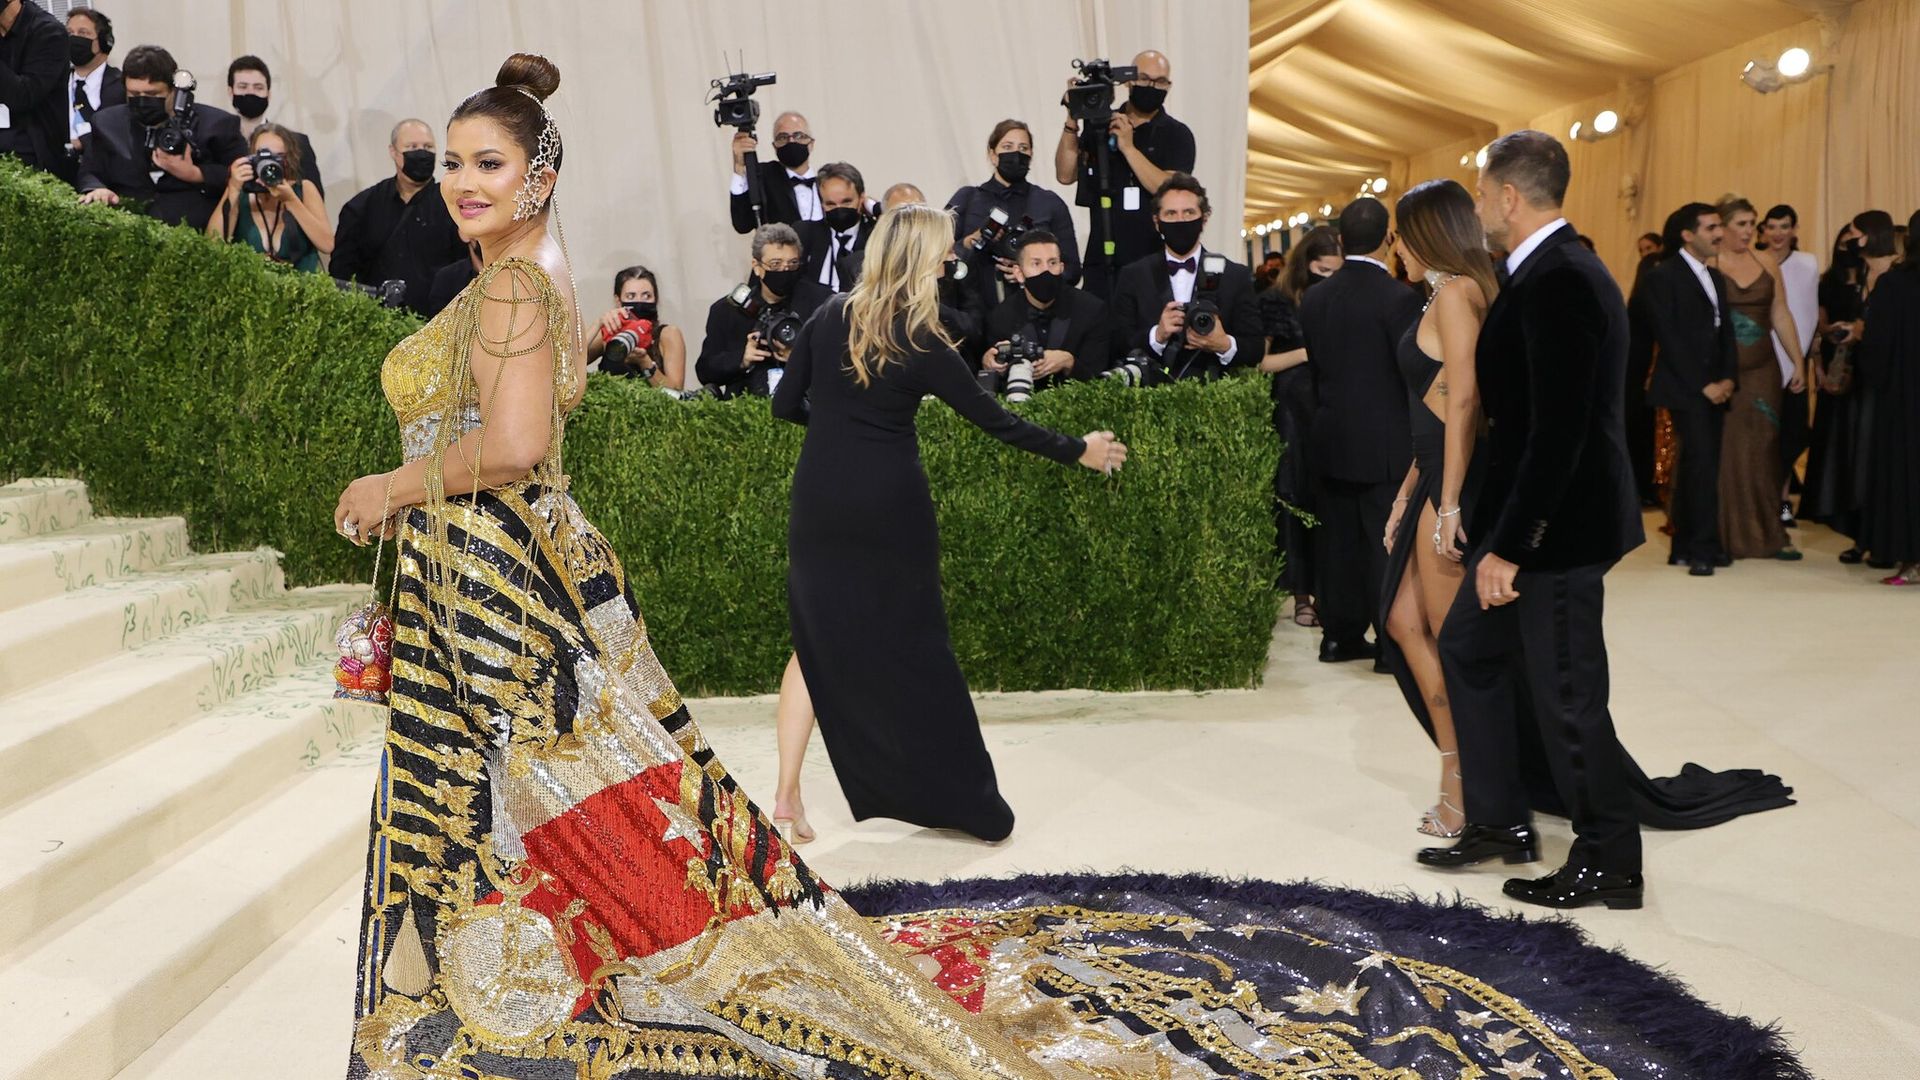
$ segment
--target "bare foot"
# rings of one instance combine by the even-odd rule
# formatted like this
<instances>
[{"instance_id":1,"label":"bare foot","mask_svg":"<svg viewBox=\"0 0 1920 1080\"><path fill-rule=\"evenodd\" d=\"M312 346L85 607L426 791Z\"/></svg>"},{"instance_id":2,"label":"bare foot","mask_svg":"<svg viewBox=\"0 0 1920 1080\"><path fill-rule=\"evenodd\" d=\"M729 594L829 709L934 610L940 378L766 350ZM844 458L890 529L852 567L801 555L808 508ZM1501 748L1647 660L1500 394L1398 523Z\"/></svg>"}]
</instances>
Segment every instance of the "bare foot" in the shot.
<instances>
[{"instance_id":1,"label":"bare foot","mask_svg":"<svg viewBox=\"0 0 1920 1080\"><path fill-rule=\"evenodd\" d=\"M816 840L816 834L808 822L798 794L787 797L777 796L771 818L788 842L796 846Z\"/></svg>"}]
</instances>

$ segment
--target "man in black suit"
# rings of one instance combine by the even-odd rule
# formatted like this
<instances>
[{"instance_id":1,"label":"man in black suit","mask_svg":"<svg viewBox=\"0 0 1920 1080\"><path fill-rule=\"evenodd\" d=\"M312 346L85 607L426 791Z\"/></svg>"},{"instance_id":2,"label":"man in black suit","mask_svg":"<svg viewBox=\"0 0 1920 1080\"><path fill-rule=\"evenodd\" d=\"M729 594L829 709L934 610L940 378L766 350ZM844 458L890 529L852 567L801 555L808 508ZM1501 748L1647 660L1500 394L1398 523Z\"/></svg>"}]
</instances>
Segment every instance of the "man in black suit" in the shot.
<instances>
[{"instance_id":1,"label":"man in black suit","mask_svg":"<svg viewBox=\"0 0 1920 1080\"><path fill-rule=\"evenodd\" d=\"M73 65L68 92L70 111L68 150L77 170L92 128L92 117L98 110L127 102L123 72L108 62L115 41L111 20L103 13L91 8L77 7L69 10L66 21L70 61Z\"/></svg>"},{"instance_id":2,"label":"man in black suit","mask_svg":"<svg viewBox=\"0 0 1920 1080\"><path fill-rule=\"evenodd\" d=\"M250 142L255 131L273 121L267 117L272 90L271 74L264 60L256 56L246 55L232 61L228 70L228 86L235 113L239 114L241 135ZM325 190L313 146L305 133L294 131L302 178L313 183L316 189L324 196Z\"/></svg>"},{"instance_id":3,"label":"man in black suit","mask_svg":"<svg viewBox=\"0 0 1920 1080\"><path fill-rule=\"evenodd\" d=\"M1299 315L1316 404L1310 454L1319 527L1315 530L1316 602L1323 633L1319 656L1324 663L1376 658L1386 554L1382 542L1395 495L1409 468L1411 452L1407 394L1395 353L1403 335L1420 313L1420 298L1395 279L1383 261L1389 246L1389 213L1381 201L1363 196L1340 211L1338 227L1345 256L1340 269L1305 293ZM1374 627L1375 641L1367 641L1368 626Z\"/></svg>"},{"instance_id":4,"label":"man in black suit","mask_svg":"<svg viewBox=\"0 0 1920 1080\"><path fill-rule=\"evenodd\" d=\"M981 358L980 381L990 392L1005 392L1009 365L999 361L1000 352L1017 333L1042 347L1044 355L1032 364L1032 390L1046 389L1073 379L1094 379L1109 366L1110 323L1107 306L1094 296L1066 283L1067 266L1062 241L1050 232L1034 228L1023 235L1017 245L1015 265L1021 288L994 308L987 321L986 340L994 343Z\"/></svg>"},{"instance_id":5,"label":"man in black suit","mask_svg":"<svg viewBox=\"0 0 1920 1080\"><path fill-rule=\"evenodd\" d=\"M798 237L791 225L771 224L754 231L752 239L752 272L747 284L713 302L709 310L704 339L696 363L696 376L721 399L745 395L770 397L783 375L789 347L761 339L757 329L763 310L786 311L803 321L833 296L827 288L805 277L805 257Z\"/></svg>"},{"instance_id":6,"label":"man in black suit","mask_svg":"<svg viewBox=\"0 0 1920 1080\"><path fill-rule=\"evenodd\" d=\"M817 189L823 210L821 221L802 221L794 227L806 254L806 277L833 292L850 291L852 282L841 277L841 268L849 256L864 250L875 223L868 213L863 178L858 169L848 163L835 162L820 166L817 176Z\"/></svg>"},{"instance_id":7,"label":"man in black suit","mask_svg":"<svg viewBox=\"0 0 1920 1080\"><path fill-rule=\"evenodd\" d=\"M61 22L32 0L0 0L0 155L12 155L24 163L72 182L75 176L75 163L67 148L70 125L68 114L71 65L68 41Z\"/></svg>"},{"instance_id":8,"label":"man in black suit","mask_svg":"<svg viewBox=\"0 0 1920 1080\"><path fill-rule=\"evenodd\" d=\"M351 197L341 209L329 271L338 280L376 286L393 279L406 282L406 305L417 313L429 317L441 309L434 301L436 277L444 267L465 265L467 248L433 178L438 156L433 128L421 119L399 121L390 131L389 156L395 172Z\"/></svg>"},{"instance_id":9,"label":"man in black suit","mask_svg":"<svg viewBox=\"0 0 1920 1080\"><path fill-rule=\"evenodd\" d=\"M751 234L759 225L777 223L797 226L800 222L822 220L823 214L816 171L810 166L814 143L806 117L790 110L775 120L773 138L775 160L758 162L764 205L756 220L747 177L745 154L758 148L757 138L748 132L737 132L732 141L733 171L730 183L730 218L737 233Z\"/></svg>"},{"instance_id":10,"label":"man in black suit","mask_svg":"<svg viewBox=\"0 0 1920 1080\"><path fill-rule=\"evenodd\" d=\"M1632 340L1629 370L1652 371L1652 381L1645 395L1646 408L1663 407L1670 411L1678 450L1670 515L1673 530L1669 564L1687 564L1694 576L1711 576L1716 565L1728 565L1718 531L1718 479L1726 405L1735 390L1737 347L1726 281L1720 273L1706 264L1720 249L1724 228L1716 208L1703 203L1691 203L1674 212L1665 223L1671 254L1641 275L1630 304Z\"/></svg>"},{"instance_id":11,"label":"man in black suit","mask_svg":"<svg viewBox=\"0 0 1920 1080\"><path fill-rule=\"evenodd\" d=\"M1211 213L1205 188L1191 175L1174 172L1152 194L1153 219L1162 243L1161 249L1124 267L1114 285L1110 305L1113 319L1112 352L1116 361L1143 347L1151 358L1145 381L1151 384L1195 378L1216 379L1233 366L1254 367L1264 352L1264 337L1247 267L1202 247L1200 238ZM1190 325L1189 304L1213 304L1213 326L1206 333Z\"/></svg>"},{"instance_id":12,"label":"man in black suit","mask_svg":"<svg viewBox=\"0 0 1920 1080\"><path fill-rule=\"evenodd\" d=\"M1513 899L1556 907L1640 907L1642 900L1641 843L1625 762L1608 710L1608 673L1603 628L1603 577L1616 561L1645 540L1624 436L1623 393L1629 338L1627 306L1608 271L1560 214L1571 170L1565 148L1549 135L1528 129L1494 141L1478 181L1478 207L1490 240L1509 253L1502 268L1503 287L1488 312L1476 350L1477 381L1488 431L1484 487L1465 530L1477 545L1438 641L1458 732L1468 826L1454 846L1420 851L1423 864L1454 868L1498 857L1509 863L1532 862L1539 854L1519 761L1522 742L1517 702L1525 688L1557 789L1570 815L1576 839L1565 866L1546 878L1507 880L1504 892Z\"/></svg>"},{"instance_id":13,"label":"man in black suit","mask_svg":"<svg viewBox=\"0 0 1920 1080\"><path fill-rule=\"evenodd\" d=\"M230 164L247 154L235 115L197 101L192 107L186 151L180 155L145 147L147 133L168 123L175 94L173 81L178 68L170 53L158 46L142 45L129 52L124 65L128 103L96 112L78 183L82 201L118 205L123 198L142 199L150 215L169 224L184 223L203 231L226 187Z\"/></svg>"}]
</instances>

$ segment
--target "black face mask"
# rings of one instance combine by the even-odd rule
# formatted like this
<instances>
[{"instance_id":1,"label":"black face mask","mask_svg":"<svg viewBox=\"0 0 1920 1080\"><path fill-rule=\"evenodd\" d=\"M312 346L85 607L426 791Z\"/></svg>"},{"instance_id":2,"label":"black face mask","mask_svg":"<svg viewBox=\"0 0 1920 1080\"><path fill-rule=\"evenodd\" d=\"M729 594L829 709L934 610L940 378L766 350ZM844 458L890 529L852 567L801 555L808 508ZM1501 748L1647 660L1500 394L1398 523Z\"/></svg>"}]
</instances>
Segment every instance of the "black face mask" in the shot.
<instances>
[{"instance_id":1,"label":"black face mask","mask_svg":"<svg viewBox=\"0 0 1920 1080\"><path fill-rule=\"evenodd\" d=\"M79 67L91 62L95 54L94 50L95 39L69 34L69 57L71 64L75 67Z\"/></svg>"},{"instance_id":2,"label":"black face mask","mask_svg":"<svg viewBox=\"0 0 1920 1080\"><path fill-rule=\"evenodd\" d=\"M1129 89L1129 103L1136 111L1151 115L1161 109L1168 94L1168 90L1155 87L1135 85Z\"/></svg>"},{"instance_id":3,"label":"black face mask","mask_svg":"<svg viewBox=\"0 0 1920 1080\"><path fill-rule=\"evenodd\" d=\"M401 172L408 179L416 183L425 183L432 179L435 165L435 154L433 150L417 149L403 152Z\"/></svg>"},{"instance_id":4,"label":"black face mask","mask_svg":"<svg viewBox=\"0 0 1920 1080\"><path fill-rule=\"evenodd\" d=\"M1064 280L1060 274L1050 271L1041 273L1029 273L1024 276L1024 288L1033 301L1043 304L1049 304L1059 297Z\"/></svg>"},{"instance_id":5,"label":"black face mask","mask_svg":"<svg viewBox=\"0 0 1920 1080\"><path fill-rule=\"evenodd\" d=\"M158 126L166 121L169 113L166 99L144 96L129 96L128 106L133 119L140 124L150 127Z\"/></svg>"},{"instance_id":6,"label":"black face mask","mask_svg":"<svg viewBox=\"0 0 1920 1080\"><path fill-rule=\"evenodd\" d=\"M997 170L1006 183L1010 185L1019 183L1026 179L1030 169L1032 155L1027 153L1008 152L997 154Z\"/></svg>"},{"instance_id":7,"label":"black face mask","mask_svg":"<svg viewBox=\"0 0 1920 1080\"><path fill-rule=\"evenodd\" d=\"M1199 242L1204 226L1204 221L1199 219L1184 221L1158 221L1157 225L1168 251L1181 254L1193 251Z\"/></svg>"},{"instance_id":8,"label":"black face mask","mask_svg":"<svg viewBox=\"0 0 1920 1080\"><path fill-rule=\"evenodd\" d=\"M791 170L798 171L807 161L810 155L810 145L797 142L790 142L780 146L776 150L776 156L783 166Z\"/></svg>"},{"instance_id":9,"label":"black face mask","mask_svg":"<svg viewBox=\"0 0 1920 1080\"><path fill-rule=\"evenodd\" d=\"M801 271L797 268L788 270L766 271L761 275L762 284L774 295L784 298L790 296L799 279Z\"/></svg>"},{"instance_id":10,"label":"black face mask","mask_svg":"<svg viewBox=\"0 0 1920 1080\"><path fill-rule=\"evenodd\" d=\"M235 94L232 99L236 111L243 117L250 120L259 118L263 116L268 106L268 98L262 95L252 94Z\"/></svg>"},{"instance_id":11,"label":"black face mask","mask_svg":"<svg viewBox=\"0 0 1920 1080\"><path fill-rule=\"evenodd\" d=\"M639 319L657 322L658 307L656 302L637 302L626 302L622 305L631 317Z\"/></svg>"},{"instance_id":12,"label":"black face mask","mask_svg":"<svg viewBox=\"0 0 1920 1080\"><path fill-rule=\"evenodd\" d=\"M854 228L859 224L862 215L858 207L837 207L824 211L823 218L825 224L835 232L845 232Z\"/></svg>"}]
</instances>

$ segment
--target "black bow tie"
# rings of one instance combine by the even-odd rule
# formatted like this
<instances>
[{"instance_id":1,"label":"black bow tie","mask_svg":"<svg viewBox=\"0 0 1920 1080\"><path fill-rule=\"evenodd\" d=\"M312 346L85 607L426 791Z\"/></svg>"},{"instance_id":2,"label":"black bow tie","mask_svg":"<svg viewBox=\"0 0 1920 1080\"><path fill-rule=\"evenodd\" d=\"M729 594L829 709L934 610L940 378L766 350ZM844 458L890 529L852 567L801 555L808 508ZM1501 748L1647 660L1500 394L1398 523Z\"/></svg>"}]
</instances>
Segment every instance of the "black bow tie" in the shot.
<instances>
[{"instance_id":1,"label":"black bow tie","mask_svg":"<svg viewBox=\"0 0 1920 1080\"><path fill-rule=\"evenodd\" d=\"M1496 281L1499 286L1503 288L1509 284L1511 278L1511 274L1506 263L1503 259L1496 267Z\"/></svg>"},{"instance_id":2,"label":"black bow tie","mask_svg":"<svg viewBox=\"0 0 1920 1080\"><path fill-rule=\"evenodd\" d=\"M1190 257L1182 261L1166 260L1167 270L1170 276L1181 271L1192 273L1196 272L1197 263L1195 258Z\"/></svg>"},{"instance_id":3,"label":"black bow tie","mask_svg":"<svg viewBox=\"0 0 1920 1080\"><path fill-rule=\"evenodd\" d=\"M789 178L792 184L796 186L815 186L817 181L817 177L806 177L791 175L790 173Z\"/></svg>"}]
</instances>

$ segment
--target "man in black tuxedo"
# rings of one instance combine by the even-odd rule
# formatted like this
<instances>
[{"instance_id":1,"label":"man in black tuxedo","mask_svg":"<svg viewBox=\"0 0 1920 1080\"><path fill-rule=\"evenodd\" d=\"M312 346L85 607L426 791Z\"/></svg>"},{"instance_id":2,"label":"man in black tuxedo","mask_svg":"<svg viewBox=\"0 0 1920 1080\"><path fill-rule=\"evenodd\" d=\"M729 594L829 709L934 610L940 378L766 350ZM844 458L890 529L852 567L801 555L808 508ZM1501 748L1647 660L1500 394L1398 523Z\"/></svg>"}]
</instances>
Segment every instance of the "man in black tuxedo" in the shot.
<instances>
[{"instance_id":1,"label":"man in black tuxedo","mask_svg":"<svg viewBox=\"0 0 1920 1080\"><path fill-rule=\"evenodd\" d=\"M789 347L762 340L756 330L762 311L770 309L789 312L803 321L833 296L827 288L805 277L805 259L798 237L791 226L773 223L754 231L752 239L752 273L745 286L714 301L709 310L704 339L696 363L696 377L722 399L745 395L770 397L783 375Z\"/></svg>"},{"instance_id":2,"label":"man in black tuxedo","mask_svg":"<svg viewBox=\"0 0 1920 1080\"><path fill-rule=\"evenodd\" d=\"M817 176L817 189L823 211L820 221L804 221L795 226L806 257L805 276L833 292L851 291L852 279L842 279L841 268L850 256L863 251L874 226L874 219L868 214L863 178L858 169L848 163L836 162L820 166Z\"/></svg>"},{"instance_id":3,"label":"man in black tuxedo","mask_svg":"<svg viewBox=\"0 0 1920 1080\"><path fill-rule=\"evenodd\" d=\"M1395 352L1406 330L1420 314L1421 298L1396 280L1383 261L1389 245L1389 214L1381 201L1363 196L1341 210L1337 224L1345 257L1340 269L1305 293L1299 315L1316 404L1311 435L1316 514L1314 595L1323 632L1319 656L1324 663L1376 658L1386 554L1382 542L1394 497L1411 461L1408 397ZM1375 641L1367 641L1368 626L1374 627Z\"/></svg>"},{"instance_id":4,"label":"man in black tuxedo","mask_svg":"<svg viewBox=\"0 0 1920 1080\"><path fill-rule=\"evenodd\" d=\"M1000 362L1000 353L1016 333L1044 349L1041 359L1033 362L1031 390L1047 389L1071 379L1093 379L1108 368L1110 359L1110 322L1107 306L1096 297L1066 283L1066 247L1054 233L1035 228L1023 234L1017 245L1015 265L1021 288L997 305L988 317L985 340L994 343L981 358L980 381L990 392L1005 392L1009 364Z\"/></svg>"},{"instance_id":5,"label":"man in black tuxedo","mask_svg":"<svg viewBox=\"0 0 1920 1080\"><path fill-rule=\"evenodd\" d=\"M118 205L123 198L143 200L150 215L169 224L184 223L203 231L226 188L230 164L248 153L235 115L197 101L192 108L186 152L178 155L144 146L147 131L165 125L171 114L177 65L165 48L143 45L130 51L124 65L128 103L96 112L78 183L82 201Z\"/></svg>"},{"instance_id":6,"label":"man in black tuxedo","mask_svg":"<svg viewBox=\"0 0 1920 1080\"><path fill-rule=\"evenodd\" d=\"M1162 243L1161 250L1129 263L1119 274L1111 295L1113 357L1116 361L1144 347L1151 358L1144 382L1153 384L1180 380L1217 378L1234 366L1255 367L1264 351L1265 339L1247 267L1203 248L1200 238L1211 212L1205 188L1191 175L1175 172L1162 182L1151 197L1155 224ZM1212 328L1204 334L1191 325L1189 306L1209 302L1216 308Z\"/></svg>"},{"instance_id":7,"label":"man in black tuxedo","mask_svg":"<svg viewBox=\"0 0 1920 1080\"><path fill-rule=\"evenodd\" d=\"M751 234L759 225L777 223L797 226L800 222L822 220L823 209L817 187L818 176L810 164L814 143L808 120L796 111L784 112L776 119L772 138L776 159L757 163L765 204L757 221L750 197L745 155L759 146L755 135L738 131L732 141L733 173L730 182L730 218L737 233Z\"/></svg>"},{"instance_id":8,"label":"man in black tuxedo","mask_svg":"<svg viewBox=\"0 0 1920 1080\"><path fill-rule=\"evenodd\" d=\"M115 41L111 20L103 13L85 6L69 9L66 21L70 59L73 69L69 84L70 119L68 149L76 168L84 152L85 142L92 130L92 117L98 110L127 102L123 72L108 62Z\"/></svg>"},{"instance_id":9,"label":"man in black tuxedo","mask_svg":"<svg viewBox=\"0 0 1920 1080\"><path fill-rule=\"evenodd\" d=\"M1737 346L1725 277L1706 264L1720 249L1724 228L1716 208L1703 203L1689 203L1673 213L1665 223L1670 255L1641 275L1630 304L1631 338L1630 370L1652 371L1652 381L1645 396L1646 406L1669 409L1678 450L1670 515L1673 530L1669 563L1689 565L1694 576L1711 576L1716 565L1730 565L1720 541L1718 519L1718 480L1726 405L1736 388Z\"/></svg>"},{"instance_id":10,"label":"man in black tuxedo","mask_svg":"<svg viewBox=\"0 0 1920 1080\"><path fill-rule=\"evenodd\" d=\"M67 148L70 126L70 74L69 43L60 21L33 0L0 0L0 155L12 155L28 165L72 182L75 176L75 162Z\"/></svg>"},{"instance_id":11,"label":"man in black tuxedo","mask_svg":"<svg viewBox=\"0 0 1920 1080\"><path fill-rule=\"evenodd\" d=\"M1565 866L1546 878L1507 880L1504 892L1516 900L1556 907L1640 907L1642 900L1641 843L1626 765L1608 710L1608 671L1603 629L1603 577L1616 561L1645 540L1624 436L1623 393L1630 331L1625 302L1606 268L1560 214L1571 171L1564 146L1547 134L1526 129L1493 142L1478 181L1478 211L1492 243L1509 252L1502 267L1503 288L1487 313L1476 352L1477 381L1488 431L1484 485L1465 531L1477 544L1467 566L1468 579L1447 615L1438 643L1457 725L1467 826L1454 846L1420 851L1423 864L1456 868L1499 856L1509 863L1531 862L1539 855L1519 760L1522 740L1517 709L1522 677L1557 790L1570 814L1576 839Z\"/></svg>"}]
</instances>

